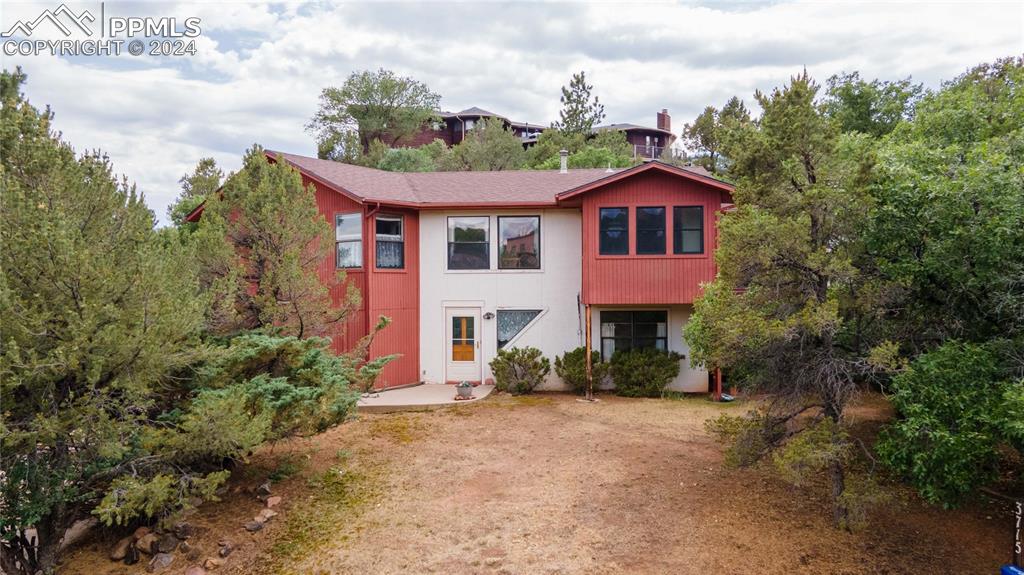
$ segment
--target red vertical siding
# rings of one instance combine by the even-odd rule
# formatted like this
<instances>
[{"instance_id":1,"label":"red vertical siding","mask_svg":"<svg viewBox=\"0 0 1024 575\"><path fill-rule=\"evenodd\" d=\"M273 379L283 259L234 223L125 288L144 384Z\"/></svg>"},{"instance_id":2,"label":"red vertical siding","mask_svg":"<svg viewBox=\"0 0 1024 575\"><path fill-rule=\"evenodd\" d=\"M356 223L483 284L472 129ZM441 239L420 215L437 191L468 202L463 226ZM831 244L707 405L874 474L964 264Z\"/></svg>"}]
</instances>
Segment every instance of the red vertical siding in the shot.
<instances>
[{"instance_id":1,"label":"red vertical siding","mask_svg":"<svg viewBox=\"0 0 1024 575\"><path fill-rule=\"evenodd\" d=\"M619 181L585 194L582 201L583 235L583 301L588 304L679 304L692 303L699 293L701 283L713 281L716 272L713 256L716 246L717 235L715 230L716 214L721 208L721 193L716 189L672 175L650 171ZM704 255L673 255L673 207L700 205L704 207ZM598 253L599 229L598 213L600 207L629 207L629 256L603 256ZM636 207L664 206L666 210L666 255L636 255Z\"/></svg>"},{"instance_id":2,"label":"red vertical siding","mask_svg":"<svg viewBox=\"0 0 1024 575\"><path fill-rule=\"evenodd\" d=\"M363 268L346 270L346 284L338 284L334 279L338 271L335 266L335 253L332 245L328 257L318 265L317 271L322 281L329 285L333 303L340 306L344 301L348 284L353 284L359 291L364 302L354 311L343 325L339 325L331 335L332 341L332 349L340 353L352 348L367 332L366 317L366 275ZM363 206L353 200L303 176L304 186L314 185L316 190L316 201L320 212L333 230L335 223L335 214L354 213L363 213Z\"/></svg>"},{"instance_id":3,"label":"red vertical siding","mask_svg":"<svg viewBox=\"0 0 1024 575\"><path fill-rule=\"evenodd\" d=\"M419 239L418 214L411 210L393 210L385 208L375 211L367 220L368 231L365 235L368 290L370 296L367 320L372 328L380 315L389 317L392 321L391 325L378 334L370 350L372 357L399 353L401 357L387 364L378 381L378 387L390 387L420 382L419 363ZM404 269L377 269L375 258L375 214L399 215L403 216L404 248Z\"/></svg>"}]
</instances>

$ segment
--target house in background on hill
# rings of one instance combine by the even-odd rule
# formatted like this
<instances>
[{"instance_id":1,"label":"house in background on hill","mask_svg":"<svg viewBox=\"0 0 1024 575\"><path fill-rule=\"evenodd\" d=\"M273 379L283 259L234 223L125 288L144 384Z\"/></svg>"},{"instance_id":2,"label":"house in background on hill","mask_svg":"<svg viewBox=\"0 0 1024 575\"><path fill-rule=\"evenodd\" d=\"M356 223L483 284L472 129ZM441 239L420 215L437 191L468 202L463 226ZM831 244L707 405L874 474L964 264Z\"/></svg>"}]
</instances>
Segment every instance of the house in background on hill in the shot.
<instances>
[{"instance_id":1,"label":"house in background on hill","mask_svg":"<svg viewBox=\"0 0 1024 575\"><path fill-rule=\"evenodd\" d=\"M384 388L420 383L485 382L493 378L488 365L501 348L534 346L551 358L581 346L592 346L607 361L616 350L650 347L682 353L681 372L668 388L695 393L710 390L708 372L689 365L689 349L681 334L703 285L716 277L717 213L731 205L733 187L697 167L678 167L655 160L626 169L567 169L564 154L561 170L470 172L392 172L267 150L268 162L285 161L301 173L305 185L314 187L319 211L336 231L335 253L320 263L317 271L326 282L341 268L362 294L361 307L332 339L335 351L349 350L383 314L393 321L372 343L371 355L401 354L386 366L377 384ZM543 386L549 390L565 387L553 372ZM344 300L345 286L336 286L331 295L339 304ZM201 217L201 206L188 217L193 221Z\"/></svg>"},{"instance_id":2,"label":"house in background on hill","mask_svg":"<svg viewBox=\"0 0 1024 575\"><path fill-rule=\"evenodd\" d=\"M400 145L404 146L415 147L429 143L436 139L442 140L449 146L457 145L465 138L466 134L486 118L498 118L522 141L524 147L529 147L535 144L540 134L549 128L542 124L514 121L504 116L476 107L472 107L458 112L439 112L437 120L423 127L420 132ZM595 127L594 131L618 130L624 132L633 152L633 157L644 160L659 159L673 153L671 146L677 138L671 131L671 118L667 109L662 109L656 116L656 127L651 127L628 123L615 123Z\"/></svg>"}]
</instances>

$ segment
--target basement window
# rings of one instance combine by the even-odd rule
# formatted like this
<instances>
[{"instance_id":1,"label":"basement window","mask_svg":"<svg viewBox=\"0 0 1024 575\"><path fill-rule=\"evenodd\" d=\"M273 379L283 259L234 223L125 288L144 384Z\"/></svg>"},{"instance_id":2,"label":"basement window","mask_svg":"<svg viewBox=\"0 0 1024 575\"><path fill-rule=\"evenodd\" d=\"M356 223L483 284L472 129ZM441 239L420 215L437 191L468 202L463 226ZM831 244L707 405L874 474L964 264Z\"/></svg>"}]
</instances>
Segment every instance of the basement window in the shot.
<instances>
[{"instance_id":1,"label":"basement window","mask_svg":"<svg viewBox=\"0 0 1024 575\"><path fill-rule=\"evenodd\" d=\"M616 351L625 351L638 348L652 348L662 350L668 350L668 332L667 311L637 310L633 311L600 311L601 354L602 361L609 360Z\"/></svg>"},{"instance_id":2,"label":"basement window","mask_svg":"<svg viewBox=\"0 0 1024 575\"><path fill-rule=\"evenodd\" d=\"M336 268L362 268L362 215L358 213L336 214Z\"/></svg>"},{"instance_id":3,"label":"basement window","mask_svg":"<svg viewBox=\"0 0 1024 575\"><path fill-rule=\"evenodd\" d=\"M401 216L378 215L376 219L376 267L382 269L404 269L404 249L403 220Z\"/></svg>"},{"instance_id":4,"label":"basement window","mask_svg":"<svg viewBox=\"0 0 1024 575\"><path fill-rule=\"evenodd\" d=\"M502 349L541 313L541 310L497 310L496 316L497 332L497 345L498 349Z\"/></svg>"}]
</instances>

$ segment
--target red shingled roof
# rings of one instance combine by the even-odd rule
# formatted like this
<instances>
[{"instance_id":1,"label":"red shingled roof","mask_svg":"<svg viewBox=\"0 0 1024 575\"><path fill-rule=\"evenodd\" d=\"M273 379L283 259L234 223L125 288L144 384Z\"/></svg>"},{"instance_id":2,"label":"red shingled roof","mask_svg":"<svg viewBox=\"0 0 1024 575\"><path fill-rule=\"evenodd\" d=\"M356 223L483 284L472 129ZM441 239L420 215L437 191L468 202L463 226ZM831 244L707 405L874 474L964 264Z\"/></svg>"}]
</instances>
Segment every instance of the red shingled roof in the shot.
<instances>
[{"instance_id":1,"label":"red shingled roof","mask_svg":"<svg viewBox=\"0 0 1024 575\"><path fill-rule=\"evenodd\" d=\"M649 163L634 168L609 171L605 169L570 169L566 174L555 170L521 170L468 172L416 172L410 173L390 172L332 161L267 150L267 156L275 158L279 156L308 176L363 202L416 206L421 208L487 205L513 206L520 205L556 205L559 197L575 190L586 189L606 178L613 180L630 172L645 170L657 163ZM680 174L692 173L696 180L725 185L709 176L702 168L672 168L668 171Z\"/></svg>"}]
</instances>

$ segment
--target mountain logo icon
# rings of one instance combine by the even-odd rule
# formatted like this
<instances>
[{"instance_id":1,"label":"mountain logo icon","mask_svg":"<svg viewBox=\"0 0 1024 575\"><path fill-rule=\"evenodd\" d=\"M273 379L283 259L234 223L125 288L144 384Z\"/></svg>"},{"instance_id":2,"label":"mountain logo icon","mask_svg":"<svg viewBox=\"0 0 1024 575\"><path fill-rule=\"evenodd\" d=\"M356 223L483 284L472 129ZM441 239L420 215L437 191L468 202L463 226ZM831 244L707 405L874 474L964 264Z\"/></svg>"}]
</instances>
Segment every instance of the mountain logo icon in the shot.
<instances>
[{"instance_id":1,"label":"mountain logo icon","mask_svg":"<svg viewBox=\"0 0 1024 575\"><path fill-rule=\"evenodd\" d=\"M91 37L92 31L86 23L95 21L95 17L87 10L83 10L81 14L76 14L63 3L55 11L45 10L36 18L30 22L19 20L0 36L6 38L19 34L25 36L31 36L35 29L45 21L49 21L66 36L72 36L72 29L61 20L61 16L65 17L80 30Z\"/></svg>"}]
</instances>

